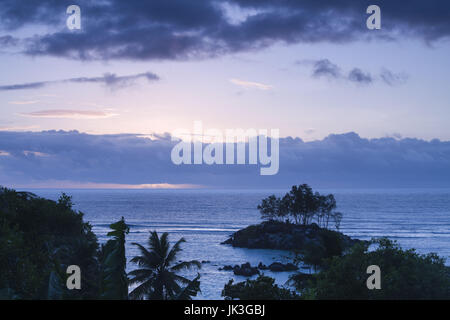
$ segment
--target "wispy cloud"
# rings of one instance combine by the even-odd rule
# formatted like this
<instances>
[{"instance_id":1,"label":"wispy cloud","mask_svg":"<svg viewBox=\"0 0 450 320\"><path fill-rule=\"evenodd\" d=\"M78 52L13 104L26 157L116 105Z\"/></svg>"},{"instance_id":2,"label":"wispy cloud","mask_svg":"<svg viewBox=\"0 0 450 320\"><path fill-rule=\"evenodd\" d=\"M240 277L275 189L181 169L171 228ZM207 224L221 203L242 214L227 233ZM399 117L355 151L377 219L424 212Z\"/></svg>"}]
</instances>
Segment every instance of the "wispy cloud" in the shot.
<instances>
[{"instance_id":1,"label":"wispy cloud","mask_svg":"<svg viewBox=\"0 0 450 320\"><path fill-rule=\"evenodd\" d=\"M56 83L60 81L54 81L52 82L38 82L28 83L18 84L6 85L0 86L0 91L10 91L15 90L32 89L36 89L41 88L49 84Z\"/></svg>"},{"instance_id":2,"label":"wispy cloud","mask_svg":"<svg viewBox=\"0 0 450 320\"><path fill-rule=\"evenodd\" d=\"M408 80L409 76L407 74L403 73L394 73L384 68L380 74L380 78L387 84L392 86L397 85L403 84L404 83Z\"/></svg>"},{"instance_id":3,"label":"wispy cloud","mask_svg":"<svg viewBox=\"0 0 450 320\"><path fill-rule=\"evenodd\" d=\"M350 81L362 84L370 84L374 81L372 76L369 72L365 72L358 68L353 68L349 73L347 79Z\"/></svg>"},{"instance_id":4,"label":"wispy cloud","mask_svg":"<svg viewBox=\"0 0 450 320\"><path fill-rule=\"evenodd\" d=\"M9 104L18 105L26 105L35 104L39 102L38 100L29 100L25 101L10 101Z\"/></svg>"},{"instance_id":5,"label":"wispy cloud","mask_svg":"<svg viewBox=\"0 0 450 320\"><path fill-rule=\"evenodd\" d=\"M31 126L14 126L0 127L0 131L28 131L39 128L39 126L33 125Z\"/></svg>"},{"instance_id":6,"label":"wispy cloud","mask_svg":"<svg viewBox=\"0 0 450 320\"><path fill-rule=\"evenodd\" d=\"M237 79L230 79L229 81L234 84L248 89L268 90L272 89L273 87L270 85L265 84L261 83L248 81Z\"/></svg>"},{"instance_id":7,"label":"wispy cloud","mask_svg":"<svg viewBox=\"0 0 450 320\"><path fill-rule=\"evenodd\" d=\"M364 85L368 85L373 83L377 80L380 80L390 86L399 85L405 83L408 77L405 73L395 73L385 68L380 72L379 76L374 75L357 67L352 68L349 72L344 72L341 67L327 59L320 59L318 60L300 60L296 62L296 64L309 66L312 68L311 77L316 78L325 78L335 80L343 80Z\"/></svg>"},{"instance_id":8,"label":"wispy cloud","mask_svg":"<svg viewBox=\"0 0 450 320\"><path fill-rule=\"evenodd\" d=\"M112 73L106 73L102 76L98 77L81 77L50 81L46 81L34 82L18 84L4 85L0 86L0 91L24 90L29 89L38 89L49 85L65 83L98 83L103 84L112 89L117 89L132 85L134 84L136 80L143 78L149 81L155 81L160 79L157 75L150 72L142 73L124 76L118 76Z\"/></svg>"},{"instance_id":9,"label":"wispy cloud","mask_svg":"<svg viewBox=\"0 0 450 320\"><path fill-rule=\"evenodd\" d=\"M68 110L56 109L54 110L44 110L26 113L19 113L19 115L28 117L41 118L56 118L77 119L95 119L108 118L113 117L119 115L117 114L103 111L81 110Z\"/></svg>"},{"instance_id":10,"label":"wispy cloud","mask_svg":"<svg viewBox=\"0 0 450 320\"><path fill-rule=\"evenodd\" d=\"M24 155L29 156L43 157L47 157L51 155L42 152L36 151L25 150L23 151Z\"/></svg>"},{"instance_id":11,"label":"wispy cloud","mask_svg":"<svg viewBox=\"0 0 450 320\"><path fill-rule=\"evenodd\" d=\"M339 78L342 77L341 71L339 67L335 64L331 62L327 59L320 59L322 60L312 61L310 62L314 65L313 66L312 76L316 78L323 77Z\"/></svg>"}]
</instances>

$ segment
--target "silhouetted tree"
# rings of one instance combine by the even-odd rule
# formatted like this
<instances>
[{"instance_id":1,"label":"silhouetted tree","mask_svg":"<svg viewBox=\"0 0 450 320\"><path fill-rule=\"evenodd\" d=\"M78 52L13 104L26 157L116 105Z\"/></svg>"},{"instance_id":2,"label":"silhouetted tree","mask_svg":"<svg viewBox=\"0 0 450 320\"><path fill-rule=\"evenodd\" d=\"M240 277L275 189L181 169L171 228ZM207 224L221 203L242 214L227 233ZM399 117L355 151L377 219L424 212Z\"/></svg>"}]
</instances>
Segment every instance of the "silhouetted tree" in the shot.
<instances>
[{"instance_id":1,"label":"silhouetted tree","mask_svg":"<svg viewBox=\"0 0 450 320\"><path fill-rule=\"evenodd\" d=\"M138 265L139 269L134 270L129 273L132 277L129 284L139 284L130 294L130 299L143 299L145 298L153 300L184 299L191 299L191 296L195 296L200 289L199 274L194 280L190 280L178 274L179 270L188 269L194 267L201 268L201 263L195 260L177 263L177 256L181 250L181 244L186 241L182 238L170 248L168 237L168 233L163 233L160 238L155 230L149 234L148 249L137 243L132 243L139 248L141 255L135 257L130 261ZM185 288L180 286L185 284Z\"/></svg>"},{"instance_id":2,"label":"silhouetted tree","mask_svg":"<svg viewBox=\"0 0 450 320\"><path fill-rule=\"evenodd\" d=\"M334 219L336 229L339 230L340 228L341 221L342 219L342 215L343 217L342 213L338 212L334 212L336 213L333 213L333 221Z\"/></svg>"},{"instance_id":3,"label":"silhouetted tree","mask_svg":"<svg viewBox=\"0 0 450 320\"><path fill-rule=\"evenodd\" d=\"M260 212L263 219L270 220L282 220L287 217L289 212L288 203L285 198L281 199L276 197L275 195L272 195L267 198L262 200L262 203L257 207Z\"/></svg>"},{"instance_id":4,"label":"silhouetted tree","mask_svg":"<svg viewBox=\"0 0 450 320\"><path fill-rule=\"evenodd\" d=\"M322 195L317 192L314 193L311 187L306 184L292 187L289 193L287 193L281 198L272 195L262 200L261 204L257 207L261 214L262 219L269 220L284 220L289 221L291 217L295 223L306 225L311 224L315 219L318 225L328 229L330 220L333 219L338 229L342 218L342 214L334 212L336 208L336 200L332 194L326 195Z\"/></svg>"},{"instance_id":5,"label":"silhouetted tree","mask_svg":"<svg viewBox=\"0 0 450 320\"><path fill-rule=\"evenodd\" d=\"M319 207L320 217L323 219L317 224L322 225L326 228L328 228L329 223L330 219L333 215L333 210L336 209L336 201L333 195L331 194L330 194L326 196L319 196Z\"/></svg>"},{"instance_id":6,"label":"silhouetted tree","mask_svg":"<svg viewBox=\"0 0 450 320\"><path fill-rule=\"evenodd\" d=\"M126 224L124 218L119 221L110 225L110 227L113 231L109 232L106 236L113 237L113 239L108 240L106 244L102 246L101 255L101 287L100 298L112 300L112 299L125 300L128 298L128 280L126 272L125 240L125 236L129 233L129 228Z\"/></svg>"},{"instance_id":7,"label":"silhouetted tree","mask_svg":"<svg viewBox=\"0 0 450 320\"><path fill-rule=\"evenodd\" d=\"M0 297L12 299L98 299L100 277L98 255L98 241L89 223L83 221L83 214L72 209L72 201L70 196L63 194L58 201L54 201L42 198L30 192L17 192L13 190L0 187ZM74 264L78 265L83 273L80 290L68 290L65 284L67 277L66 268Z\"/></svg>"},{"instance_id":8,"label":"silhouetted tree","mask_svg":"<svg viewBox=\"0 0 450 320\"><path fill-rule=\"evenodd\" d=\"M386 238L382 238L366 243L360 243L354 246L349 253L340 257L336 256L332 258L327 267L318 273L315 277L315 282L310 283L312 289L307 291L314 294L312 298L321 299L425 299L450 299L450 272L444 263L445 259L440 257L433 253L423 255L417 253L414 249L402 250L397 243ZM366 279L368 278L367 269L371 265L378 265L381 269L381 290L367 290Z\"/></svg>"},{"instance_id":9,"label":"silhouetted tree","mask_svg":"<svg viewBox=\"0 0 450 320\"><path fill-rule=\"evenodd\" d=\"M277 216L277 212L279 205L280 199L276 198L276 195L272 195L267 198L262 200L261 204L256 207L260 211L262 219L269 220L275 220L280 217Z\"/></svg>"}]
</instances>

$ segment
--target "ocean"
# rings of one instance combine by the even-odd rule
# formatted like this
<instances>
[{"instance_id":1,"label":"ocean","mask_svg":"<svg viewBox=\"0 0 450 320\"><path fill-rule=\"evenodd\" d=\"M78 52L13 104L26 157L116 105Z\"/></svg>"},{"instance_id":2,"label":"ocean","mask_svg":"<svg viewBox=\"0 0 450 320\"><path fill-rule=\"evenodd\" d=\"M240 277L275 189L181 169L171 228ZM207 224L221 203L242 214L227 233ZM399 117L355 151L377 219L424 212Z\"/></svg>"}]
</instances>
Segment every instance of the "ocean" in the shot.
<instances>
[{"instance_id":1,"label":"ocean","mask_svg":"<svg viewBox=\"0 0 450 320\"><path fill-rule=\"evenodd\" d=\"M187 241L182 246L183 250L179 260L198 260L204 262L200 271L201 291L197 299L222 299L221 291L230 278L240 282L247 278L233 275L232 271L219 271L220 267L248 262L255 266L260 262L267 265L276 261L287 263L291 258L290 254L284 251L235 248L220 243L227 239L231 233L252 224L260 223L260 214L256 208L262 199L272 194L283 195L287 190L115 190L72 190L37 189L31 191L42 197L56 200L63 191L73 197L74 208L83 212L85 221L90 222L101 243L105 243L109 224L118 220L123 216L130 227L126 245L128 261L138 253L133 241L145 245L150 231L167 232L172 243L182 237ZM398 241L403 248L416 248L419 253L434 252L447 259L446 264L450 265L450 189L371 189L363 190L337 189L318 189L323 194L333 193L337 201L338 209L343 215L340 231L352 237L365 240L385 236ZM265 272L265 274L274 277L279 284L284 285L291 273L283 272L279 273ZM197 272L189 272L188 276L194 277ZM128 264L128 272L136 267ZM302 272L310 272L307 268Z\"/></svg>"}]
</instances>

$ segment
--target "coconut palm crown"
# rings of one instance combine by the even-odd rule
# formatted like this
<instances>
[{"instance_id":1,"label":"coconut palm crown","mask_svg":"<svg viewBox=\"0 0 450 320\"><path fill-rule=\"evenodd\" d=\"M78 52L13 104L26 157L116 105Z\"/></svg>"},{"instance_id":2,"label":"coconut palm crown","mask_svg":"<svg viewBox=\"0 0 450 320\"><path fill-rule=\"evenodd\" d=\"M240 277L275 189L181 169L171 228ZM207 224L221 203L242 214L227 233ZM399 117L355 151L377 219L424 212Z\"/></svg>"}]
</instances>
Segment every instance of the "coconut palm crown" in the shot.
<instances>
[{"instance_id":1,"label":"coconut palm crown","mask_svg":"<svg viewBox=\"0 0 450 320\"><path fill-rule=\"evenodd\" d=\"M200 289L199 273L195 279L190 280L178 274L182 269L201 268L201 264L197 260L177 262L177 256L181 250L181 244L186 240L183 238L179 239L171 248L168 239L168 233L163 233L160 238L155 230L149 234L148 249L137 243L131 243L139 248L140 254L131 259L131 262L137 264L139 268L130 272L129 285L138 284L138 286L131 291L129 295L130 299L170 300L175 299L190 300L191 296L195 296Z\"/></svg>"}]
</instances>

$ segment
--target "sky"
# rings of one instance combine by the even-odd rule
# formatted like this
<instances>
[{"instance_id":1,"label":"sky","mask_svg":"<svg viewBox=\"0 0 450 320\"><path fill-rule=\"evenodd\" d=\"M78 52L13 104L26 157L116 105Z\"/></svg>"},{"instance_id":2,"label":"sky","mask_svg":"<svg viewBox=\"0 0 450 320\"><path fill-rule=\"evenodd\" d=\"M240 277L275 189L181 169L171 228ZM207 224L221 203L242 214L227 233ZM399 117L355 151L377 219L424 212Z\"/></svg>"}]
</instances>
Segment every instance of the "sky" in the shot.
<instances>
[{"instance_id":1,"label":"sky","mask_svg":"<svg viewBox=\"0 0 450 320\"><path fill-rule=\"evenodd\" d=\"M448 172L450 159L448 150L450 109L450 2L442 0L379 1L289 0L219 0L81 1L49 0L31 1L3 0L0 6L0 184L14 186L113 186L136 187L237 186L243 169L249 175L248 186L281 185L308 180L327 185L364 185L347 166L350 160L336 155L329 144L336 137L353 142L350 154L363 152L360 171L369 173L367 185L444 185L444 175L435 174L436 168ZM195 121L201 121L204 127L222 130L235 128L278 129L283 140L280 144L280 173L274 177L260 177L252 166L238 169L218 166L176 167L170 162L170 143L164 139L178 130L192 130ZM323 177L323 167L313 166L313 162L289 164L304 151L303 160L325 147L320 153L329 170L345 167L340 174ZM381 8L381 30L368 30L366 7L375 3ZM81 10L81 30L69 30L66 24L68 5L77 4ZM117 148L98 155L95 150L75 147L77 140L97 145L100 140ZM385 166L370 164L380 143L384 144L381 155L376 157ZM143 140L144 149L130 149L124 142L137 143L134 139ZM155 172L142 161L143 155L162 170ZM418 171L422 172L412 182L404 177ZM376 174L387 175L383 181L375 181ZM62 138L64 143L56 148L53 142ZM79 168L79 172L63 173L70 168ZM134 175L138 166L141 174ZM387 177L399 173L398 178ZM127 158L129 163L117 160Z\"/></svg>"}]
</instances>

